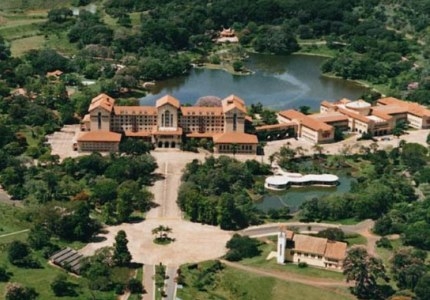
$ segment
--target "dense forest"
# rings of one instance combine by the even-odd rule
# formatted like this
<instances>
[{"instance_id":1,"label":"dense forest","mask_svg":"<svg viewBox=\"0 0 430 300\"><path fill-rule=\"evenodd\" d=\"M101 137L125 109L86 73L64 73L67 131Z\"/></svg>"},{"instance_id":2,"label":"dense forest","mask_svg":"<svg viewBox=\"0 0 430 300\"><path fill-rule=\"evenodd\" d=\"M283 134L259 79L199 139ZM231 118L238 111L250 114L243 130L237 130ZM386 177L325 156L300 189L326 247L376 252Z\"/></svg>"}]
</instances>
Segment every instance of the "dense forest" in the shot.
<instances>
[{"instance_id":1,"label":"dense forest","mask_svg":"<svg viewBox=\"0 0 430 300\"><path fill-rule=\"evenodd\" d=\"M430 2L418 0L330 0L322 2L315 0L246 0L228 1L168 0L44 1L42 6L30 6L37 1L20 1L24 7L16 8L6 17L17 18L28 9L47 9L30 27L44 42L16 56L11 50L18 39L7 25L0 32L0 184L16 200L22 200L29 209L13 217L26 224L29 231L25 241L11 243L10 249L19 249L22 257L15 257L12 252L7 259L21 268L40 268L37 257L46 257L67 243L88 241L101 230L103 224L116 224L133 220L152 206L152 195L147 189L154 179L155 161L148 154L150 147L125 139L121 145L122 155L102 156L98 154L60 161L45 142L45 136L68 124L76 124L86 113L91 99L101 92L108 93L124 105L137 104L136 98L143 96L142 82L185 75L194 64L210 63L214 64L231 63L241 67L248 51L282 55L300 52L329 56L321 68L327 75L362 81L390 96L395 96L430 105ZM375 220L374 232L381 235L400 234L402 245L413 246L420 250L397 250L392 263L394 276L399 288L412 290L425 296L426 283L430 281L422 250L430 250L429 198L426 190L430 185L430 168L427 148L413 143L400 143L399 147L386 150L367 148L359 155L342 154L330 156L318 155L312 158L313 164L306 164L295 156L303 156L302 149L282 148L278 156L270 158L289 170L318 172L323 164L333 167L346 164L353 167L357 180L349 193L316 199L303 203L299 217L304 221L337 221L347 219L362 220L368 218ZM269 166L254 161L240 162L228 157L211 158L203 162L194 161L187 166L177 203L192 221L215 225L227 230L236 230L264 221L265 216L254 209L253 196L264 191L257 175L269 174ZM93 258L93 263L98 269L83 270L97 287L113 289L105 253L100 253ZM222 28L233 28L239 39L239 44L220 45L214 42ZM253 107L266 124L276 123L275 112ZM289 215L287 211L269 213L271 220ZM95 12L87 11L83 6L93 3L98 7ZM64 73L58 78L46 75L55 69ZM9 276L4 268L0 266L0 281ZM34 291L26 290L26 300L35 298ZM374 100L380 94L362 95L368 100ZM83 80L94 80L94 86L83 85ZM80 6L79 14L74 13L70 5ZM65 283L59 279L53 282L54 287ZM383 240L382 244L390 248L390 240ZM425 190L424 194L417 197L418 190ZM100 283L99 273L105 274Z\"/></svg>"},{"instance_id":2,"label":"dense forest","mask_svg":"<svg viewBox=\"0 0 430 300\"><path fill-rule=\"evenodd\" d=\"M241 229L261 222L258 212L255 208L249 192L256 190L255 177L253 176L270 174L269 165L261 164L254 160L249 160L243 163L226 156L221 156L218 158L210 157L203 163L195 160L187 166L183 176L184 183L181 186L178 196L178 205L189 217L191 221L214 225L220 225L221 229L232 230Z\"/></svg>"}]
</instances>

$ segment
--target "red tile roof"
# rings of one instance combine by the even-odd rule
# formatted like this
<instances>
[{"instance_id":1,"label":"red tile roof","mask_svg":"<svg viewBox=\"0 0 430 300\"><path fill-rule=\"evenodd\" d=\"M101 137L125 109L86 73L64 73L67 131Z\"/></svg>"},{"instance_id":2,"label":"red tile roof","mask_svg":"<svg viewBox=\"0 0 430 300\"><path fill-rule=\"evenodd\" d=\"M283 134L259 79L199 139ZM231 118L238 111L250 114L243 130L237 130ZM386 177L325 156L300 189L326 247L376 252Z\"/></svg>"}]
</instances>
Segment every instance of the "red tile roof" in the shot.
<instances>
[{"instance_id":1,"label":"red tile roof","mask_svg":"<svg viewBox=\"0 0 430 300\"><path fill-rule=\"evenodd\" d=\"M58 77L62 75L64 73L60 70L54 70L56 71L48 72L46 74L47 77L52 76Z\"/></svg>"},{"instance_id":2,"label":"red tile roof","mask_svg":"<svg viewBox=\"0 0 430 300\"><path fill-rule=\"evenodd\" d=\"M325 238L310 236L302 234L296 234L292 231L281 228L285 233L288 240L294 240L294 251L300 252L323 256L330 259L343 260L346 256L347 244L343 242L331 241Z\"/></svg>"},{"instance_id":3,"label":"red tile roof","mask_svg":"<svg viewBox=\"0 0 430 300\"><path fill-rule=\"evenodd\" d=\"M128 137L149 137L151 136L151 132L149 131L136 131L136 132L129 130L128 130L123 133Z\"/></svg>"},{"instance_id":4,"label":"red tile roof","mask_svg":"<svg viewBox=\"0 0 430 300\"><path fill-rule=\"evenodd\" d=\"M234 132L227 132L229 133L225 133L215 134L213 137L214 143L217 144L258 144L258 140L257 136L250 134Z\"/></svg>"},{"instance_id":5,"label":"red tile roof","mask_svg":"<svg viewBox=\"0 0 430 300\"><path fill-rule=\"evenodd\" d=\"M410 102L397 99L398 98L389 97L385 97L387 98L382 98L378 100L378 104L385 105L394 105L401 106L407 108L408 112L409 113L419 117L429 117L430 115L430 110L423 106L417 103Z\"/></svg>"},{"instance_id":6,"label":"red tile roof","mask_svg":"<svg viewBox=\"0 0 430 300\"><path fill-rule=\"evenodd\" d=\"M338 111L354 119L358 120L367 124L373 123L373 121L360 114L350 110L342 108L339 107Z\"/></svg>"},{"instance_id":7,"label":"red tile roof","mask_svg":"<svg viewBox=\"0 0 430 300\"><path fill-rule=\"evenodd\" d=\"M107 95L103 93L101 94L100 94L94 98L92 100L88 111L90 112L95 109L100 107L110 112L111 113L115 103L115 99L114 99Z\"/></svg>"},{"instance_id":8,"label":"red tile roof","mask_svg":"<svg viewBox=\"0 0 430 300\"><path fill-rule=\"evenodd\" d=\"M321 238L315 237L299 234L295 234L293 238L294 244L295 242L294 250L296 251L314 254L324 256L326 248L327 243L327 239L325 238Z\"/></svg>"},{"instance_id":9,"label":"red tile roof","mask_svg":"<svg viewBox=\"0 0 430 300\"><path fill-rule=\"evenodd\" d=\"M180 108L183 116L212 116L210 115L217 116L221 116L223 115L223 111L222 107L200 107L196 106L186 107L183 106Z\"/></svg>"},{"instance_id":10,"label":"red tile roof","mask_svg":"<svg viewBox=\"0 0 430 300\"><path fill-rule=\"evenodd\" d=\"M255 130L258 132L267 130L278 129L284 129L292 127L296 127L299 125L295 122L284 122L284 123L268 125L264 125L255 127Z\"/></svg>"},{"instance_id":11,"label":"red tile roof","mask_svg":"<svg viewBox=\"0 0 430 300\"><path fill-rule=\"evenodd\" d=\"M92 131L84 133L83 133L78 137L77 141L80 142L120 142L121 138L121 134L116 133L108 131Z\"/></svg>"},{"instance_id":12,"label":"red tile roof","mask_svg":"<svg viewBox=\"0 0 430 300\"><path fill-rule=\"evenodd\" d=\"M177 108L181 107L180 106L180 104L179 100L174 97L170 95L167 95L161 98L156 101L156 106L157 108L162 106L166 104L169 104Z\"/></svg>"},{"instance_id":13,"label":"red tile roof","mask_svg":"<svg viewBox=\"0 0 430 300\"><path fill-rule=\"evenodd\" d=\"M130 115L157 115L157 111L155 107L151 106L115 106L114 109L114 113L117 115L123 115L121 114Z\"/></svg>"},{"instance_id":14,"label":"red tile roof","mask_svg":"<svg viewBox=\"0 0 430 300\"><path fill-rule=\"evenodd\" d=\"M328 125L321 121L314 119L307 115L301 113L295 110L290 109L292 110L288 110L279 112L279 115L290 120L296 120L302 124L303 126L307 127L316 131L330 131L334 128L332 126Z\"/></svg>"},{"instance_id":15,"label":"red tile roof","mask_svg":"<svg viewBox=\"0 0 430 300\"><path fill-rule=\"evenodd\" d=\"M347 244L343 242L331 241L327 241L327 243L325 253L325 257L333 259L342 260L346 257Z\"/></svg>"},{"instance_id":16,"label":"red tile roof","mask_svg":"<svg viewBox=\"0 0 430 300\"><path fill-rule=\"evenodd\" d=\"M236 108L246 114L247 112L246 105L245 107L245 102L240 98L234 95L231 95L222 100L222 107L224 112L227 112L235 108Z\"/></svg>"},{"instance_id":17,"label":"red tile roof","mask_svg":"<svg viewBox=\"0 0 430 300\"><path fill-rule=\"evenodd\" d=\"M310 118L316 119L320 121L325 123L344 122L348 122L348 117L343 114L336 112L329 112L325 113L322 113L309 115Z\"/></svg>"}]
</instances>

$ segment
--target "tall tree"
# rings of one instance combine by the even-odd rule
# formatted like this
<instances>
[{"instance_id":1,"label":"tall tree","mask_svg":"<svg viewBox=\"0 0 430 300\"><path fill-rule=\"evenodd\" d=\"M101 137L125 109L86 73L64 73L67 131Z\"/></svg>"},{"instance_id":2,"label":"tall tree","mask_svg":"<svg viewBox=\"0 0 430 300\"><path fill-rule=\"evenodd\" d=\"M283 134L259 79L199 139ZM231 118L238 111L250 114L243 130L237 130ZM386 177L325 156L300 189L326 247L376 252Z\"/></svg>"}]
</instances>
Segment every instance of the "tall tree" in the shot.
<instances>
[{"instance_id":1,"label":"tall tree","mask_svg":"<svg viewBox=\"0 0 430 300\"><path fill-rule=\"evenodd\" d=\"M380 297L377 281L380 278L388 282L389 278L386 274L385 268L382 261L368 254L366 249L361 247L354 247L349 250L344 262L344 270L343 272L346 276L347 281L355 281L355 286L353 289L353 293L362 299L379 299Z\"/></svg>"},{"instance_id":2,"label":"tall tree","mask_svg":"<svg viewBox=\"0 0 430 300\"><path fill-rule=\"evenodd\" d=\"M413 290L417 284L420 278L425 274L426 270L425 259L426 261L427 254L425 251L419 250L414 250L411 248L403 248L398 250L397 250L391 260L392 266L391 270L393 274L399 288L402 289L409 289Z\"/></svg>"},{"instance_id":3,"label":"tall tree","mask_svg":"<svg viewBox=\"0 0 430 300\"><path fill-rule=\"evenodd\" d=\"M128 265L131 261L132 257L127 247L128 241L125 231L121 230L117 233L117 234L115 238L114 248L113 259L115 265L120 266L124 266Z\"/></svg>"},{"instance_id":4,"label":"tall tree","mask_svg":"<svg viewBox=\"0 0 430 300\"><path fill-rule=\"evenodd\" d=\"M430 291L430 273L427 273L419 279L418 283L415 289L415 293L418 299L421 300L425 300L429 299Z\"/></svg>"}]
</instances>

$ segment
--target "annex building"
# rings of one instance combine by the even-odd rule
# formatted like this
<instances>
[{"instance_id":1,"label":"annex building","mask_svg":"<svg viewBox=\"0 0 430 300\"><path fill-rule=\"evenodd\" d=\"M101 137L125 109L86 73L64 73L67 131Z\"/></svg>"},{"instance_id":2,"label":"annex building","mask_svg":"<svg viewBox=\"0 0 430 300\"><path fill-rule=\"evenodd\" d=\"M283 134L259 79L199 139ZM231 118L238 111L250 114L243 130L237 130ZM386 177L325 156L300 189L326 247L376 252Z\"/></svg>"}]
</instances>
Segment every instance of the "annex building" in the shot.
<instances>
[{"instance_id":1,"label":"annex building","mask_svg":"<svg viewBox=\"0 0 430 300\"><path fill-rule=\"evenodd\" d=\"M334 141L334 136L336 128L344 131L356 132L360 134L369 134L376 136L391 134L397 123L402 122L407 122L408 126L413 128L420 129L430 128L430 110L419 104L398 99L391 97L388 97L377 100L375 106L363 100L352 101L348 99L342 99L336 102L322 101L320 107L320 113L307 115L292 109L279 112L278 117L280 124L272 125L273 129L269 128L257 128L257 131L262 129L267 130L271 130L283 128L289 128L294 131L295 136L313 143L328 143Z\"/></svg>"},{"instance_id":2,"label":"annex building","mask_svg":"<svg viewBox=\"0 0 430 300\"><path fill-rule=\"evenodd\" d=\"M245 122L249 121L244 101L236 96L232 95L222 100L222 106L216 107L182 106L179 100L169 95L164 96L156 101L155 106L123 106L115 105L115 99L105 94L101 94L91 100L88 111L81 123L82 132L77 141L78 151L108 151L117 152L122 136L142 139L151 143L157 148L179 148L184 139L191 138L212 140L214 144L214 152L219 153L239 153L256 154L258 142L257 136L245 133Z\"/></svg>"},{"instance_id":3,"label":"annex building","mask_svg":"<svg viewBox=\"0 0 430 300\"><path fill-rule=\"evenodd\" d=\"M278 235L277 256L277 263L284 264L286 261L296 263L306 263L312 266L331 269L342 270L344 260L346 256L347 248L347 244L343 242L333 241L323 238L294 233L295 232L281 228L281 229Z\"/></svg>"}]
</instances>

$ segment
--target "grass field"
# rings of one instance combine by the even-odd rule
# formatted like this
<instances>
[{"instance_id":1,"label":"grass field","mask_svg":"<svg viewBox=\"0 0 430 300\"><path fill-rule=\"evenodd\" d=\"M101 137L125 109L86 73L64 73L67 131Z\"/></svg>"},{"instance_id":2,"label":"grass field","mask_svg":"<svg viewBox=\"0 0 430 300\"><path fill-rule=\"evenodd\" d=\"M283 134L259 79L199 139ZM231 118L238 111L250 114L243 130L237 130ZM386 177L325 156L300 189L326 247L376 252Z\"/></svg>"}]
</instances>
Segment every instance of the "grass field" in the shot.
<instances>
[{"instance_id":1,"label":"grass field","mask_svg":"<svg viewBox=\"0 0 430 300\"><path fill-rule=\"evenodd\" d=\"M23 230L28 228L29 225L25 217L26 214L23 208L14 207L8 204L0 203L0 235L8 234L14 232ZM1 237L0 240L1 243Z\"/></svg>"},{"instance_id":2,"label":"grass field","mask_svg":"<svg viewBox=\"0 0 430 300\"><path fill-rule=\"evenodd\" d=\"M37 49L41 48L44 44L45 43L45 39L43 35L34 35L36 36L27 37L14 40L11 43L11 50L12 56L17 57L18 57L33 49Z\"/></svg>"},{"instance_id":3,"label":"grass field","mask_svg":"<svg viewBox=\"0 0 430 300\"><path fill-rule=\"evenodd\" d=\"M366 245L367 243L367 239L363 236L359 234L346 234L345 240L348 244L348 246L357 245Z\"/></svg>"},{"instance_id":4,"label":"grass field","mask_svg":"<svg viewBox=\"0 0 430 300\"><path fill-rule=\"evenodd\" d=\"M355 299L349 295L349 290L340 288L332 290L326 289L321 289L314 287L297 283L288 282L268 277L263 277L227 267L215 275L213 283L205 287L207 291L199 291L193 284L198 278L200 272L198 269L190 270L186 268L182 268L186 284L183 289L178 289L177 296L181 299L185 300L230 299L241 299L252 300L263 299L267 300L288 299L298 300L309 299L327 300L336 298L337 300L350 299Z\"/></svg>"},{"instance_id":5,"label":"grass field","mask_svg":"<svg viewBox=\"0 0 430 300\"><path fill-rule=\"evenodd\" d=\"M8 0L0 0L0 10L12 10L45 9L49 9L62 7L66 6L70 6L73 0L12 0L14 1Z\"/></svg>"}]
</instances>

